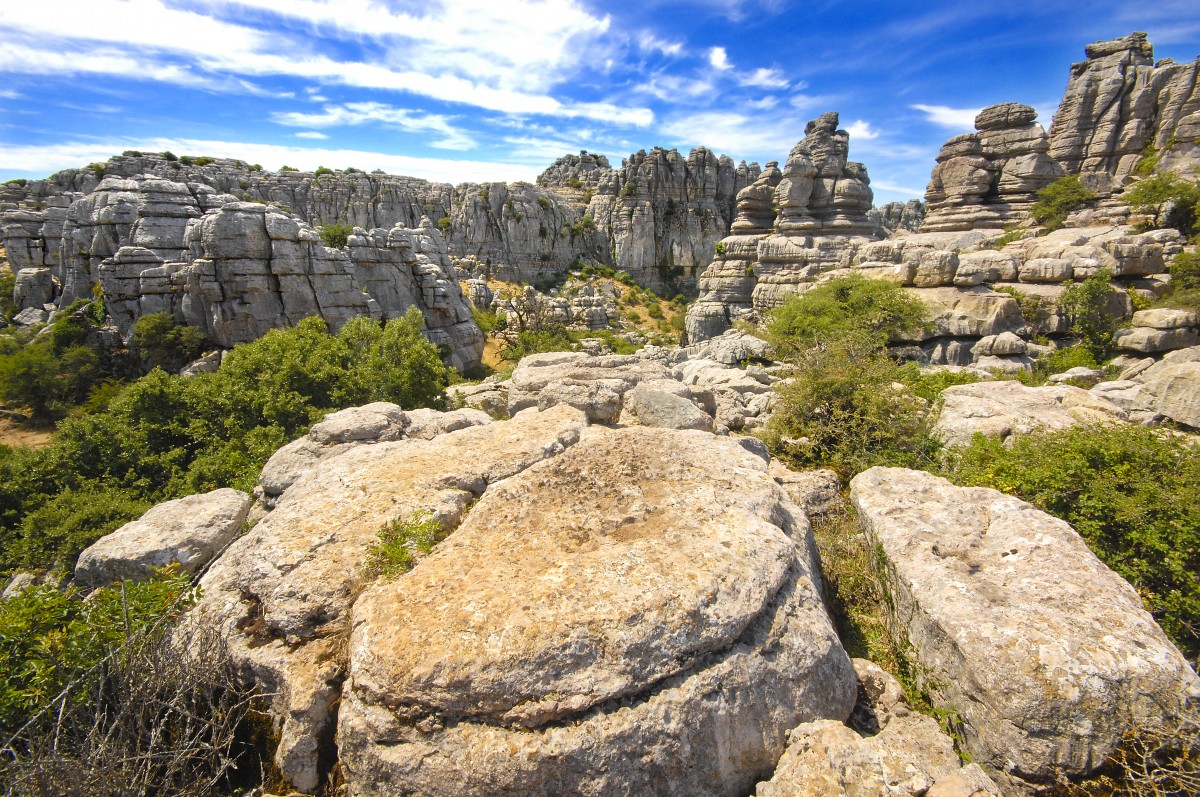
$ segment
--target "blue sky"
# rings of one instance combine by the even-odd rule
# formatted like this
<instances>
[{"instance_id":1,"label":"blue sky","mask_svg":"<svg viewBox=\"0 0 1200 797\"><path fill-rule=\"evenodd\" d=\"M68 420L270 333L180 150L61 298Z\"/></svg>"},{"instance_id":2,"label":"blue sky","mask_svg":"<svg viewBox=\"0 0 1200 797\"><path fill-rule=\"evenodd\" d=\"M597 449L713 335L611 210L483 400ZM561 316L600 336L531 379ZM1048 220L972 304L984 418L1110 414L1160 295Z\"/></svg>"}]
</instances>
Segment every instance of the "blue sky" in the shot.
<instances>
[{"instance_id":1,"label":"blue sky","mask_svg":"<svg viewBox=\"0 0 1200 797\"><path fill-rule=\"evenodd\" d=\"M1156 57L1188 62L1200 54L1200 4L1194 0L943 2L781 2L777 0L643 0L627 3L538 0L0 0L0 178L37 177L132 149L242 158L266 166L379 169L442 181L531 180L557 156L582 149L607 154L616 166L628 153L657 145L687 150L701 144L739 160L784 160L809 119L835 109L851 135L851 157L867 164L878 203L921 196L941 142L970 128L975 110L995 102L1020 101L1037 107L1047 129L1074 61L1082 60L1085 43L1145 30L1156 47Z\"/></svg>"}]
</instances>

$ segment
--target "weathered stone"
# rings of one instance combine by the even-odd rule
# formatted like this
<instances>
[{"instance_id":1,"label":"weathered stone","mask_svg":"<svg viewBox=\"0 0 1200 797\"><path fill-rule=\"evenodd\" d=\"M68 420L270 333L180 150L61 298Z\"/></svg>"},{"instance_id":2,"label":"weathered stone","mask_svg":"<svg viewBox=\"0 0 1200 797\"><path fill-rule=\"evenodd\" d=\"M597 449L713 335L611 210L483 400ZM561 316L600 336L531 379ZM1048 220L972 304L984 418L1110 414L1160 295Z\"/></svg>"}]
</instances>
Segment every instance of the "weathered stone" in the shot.
<instances>
[{"instance_id":1,"label":"weathered stone","mask_svg":"<svg viewBox=\"0 0 1200 797\"><path fill-rule=\"evenodd\" d=\"M807 723L791 730L788 747L770 781L757 784L756 797L824 797L828 795L854 795L858 797L889 797L893 795L926 795L965 787L962 797L1000 797L1000 790L976 763L963 767L952 741L932 717L914 713L904 705L902 688L896 680L871 662L855 658L854 665L860 681L859 700L850 726L828 720ZM866 720L867 728L859 727L860 718Z\"/></svg>"},{"instance_id":2,"label":"weathered stone","mask_svg":"<svg viewBox=\"0 0 1200 797\"><path fill-rule=\"evenodd\" d=\"M835 471L822 469L795 472L782 464L779 460L771 459L768 472L776 482L782 486L791 500L801 507L810 518L830 514L841 508L844 504L840 493L841 485L840 479Z\"/></svg>"},{"instance_id":3,"label":"weathered stone","mask_svg":"<svg viewBox=\"0 0 1200 797\"><path fill-rule=\"evenodd\" d=\"M332 707L336 704L345 667L344 641L351 605L374 578L363 569L380 527L428 511L449 530L457 525L466 508L493 485L574 444L587 423L581 412L561 405L545 412L528 411L510 421L469 428L427 440L402 440L353 447L321 461L321 466L301 475L259 524L232 545L201 580L202 596L192 614L200 622L217 623L230 634L231 654L272 697L273 710L282 724L277 761L284 775L299 789L312 792L318 787L320 749L332 741Z\"/></svg>"},{"instance_id":4,"label":"weathered stone","mask_svg":"<svg viewBox=\"0 0 1200 797\"><path fill-rule=\"evenodd\" d=\"M1154 369L1144 380L1142 393L1149 401L1154 410L1176 422L1194 428L1200 429L1200 360L1175 364L1168 364Z\"/></svg>"},{"instance_id":5,"label":"weathered stone","mask_svg":"<svg viewBox=\"0 0 1200 797\"><path fill-rule=\"evenodd\" d=\"M1167 351L1192 347L1200 344L1200 334L1193 328L1170 328L1162 329L1146 327L1136 327L1132 329L1122 329L1117 331L1113 339L1113 345L1118 349L1152 354Z\"/></svg>"},{"instance_id":6,"label":"weathered stone","mask_svg":"<svg viewBox=\"0 0 1200 797\"><path fill-rule=\"evenodd\" d=\"M666 380L641 383L625 394L620 417L621 423L680 430L689 429L713 432L713 418L699 407L690 397L688 389L680 383Z\"/></svg>"},{"instance_id":7,"label":"weathered stone","mask_svg":"<svg viewBox=\"0 0 1200 797\"><path fill-rule=\"evenodd\" d=\"M948 446L967 445L975 433L991 437L1005 438L1041 430L1060 430L1082 423L1113 423L1127 420L1127 415L1121 408L1083 389L1071 386L1028 387L1016 381L993 381L951 386L943 391L941 408L934 426L934 434Z\"/></svg>"},{"instance_id":8,"label":"weathered stone","mask_svg":"<svg viewBox=\"0 0 1200 797\"><path fill-rule=\"evenodd\" d=\"M239 535L251 504L250 495L226 487L209 493L189 496L160 504L150 509L140 518L103 537L83 551L76 565L75 580L86 587L101 586L119 580L147 580L153 575L153 569L178 564L185 573L194 573L209 562Z\"/></svg>"},{"instance_id":9,"label":"weathered stone","mask_svg":"<svg viewBox=\"0 0 1200 797\"><path fill-rule=\"evenodd\" d=\"M407 575L371 586L355 604L348 685L339 714L338 754L353 793L364 796L409 792L425 794L621 794L708 795L744 793L772 769L789 727L809 719L846 717L853 703L853 672L830 627L814 586L808 523L766 474L766 464L733 442L704 433L634 428L596 432L563 454L490 489L456 532Z\"/></svg>"},{"instance_id":10,"label":"weathered stone","mask_svg":"<svg viewBox=\"0 0 1200 797\"><path fill-rule=\"evenodd\" d=\"M985 488L961 488L928 473L876 466L851 481L851 498L872 540L878 543L887 559L886 576L893 603L892 629L910 644L919 678L938 706L958 714L965 749L1015 787L1052 782L1058 775L1078 776L1096 769L1120 742L1123 732L1179 712L1186 700L1200 698L1200 680L1145 610L1135 590L1101 563L1070 526L1013 497Z\"/></svg>"},{"instance_id":11,"label":"weathered stone","mask_svg":"<svg viewBox=\"0 0 1200 797\"><path fill-rule=\"evenodd\" d=\"M354 407L328 414L310 429L308 435L314 442L323 445L364 441L376 442L399 439L404 436L409 423L408 418L399 405L387 402L378 402L358 407Z\"/></svg>"},{"instance_id":12,"label":"weathered stone","mask_svg":"<svg viewBox=\"0 0 1200 797\"><path fill-rule=\"evenodd\" d=\"M1200 322L1197 312L1178 309L1160 308L1137 311L1133 315L1131 321L1132 327L1145 327L1162 330L1169 330L1188 327L1196 327Z\"/></svg>"}]
</instances>

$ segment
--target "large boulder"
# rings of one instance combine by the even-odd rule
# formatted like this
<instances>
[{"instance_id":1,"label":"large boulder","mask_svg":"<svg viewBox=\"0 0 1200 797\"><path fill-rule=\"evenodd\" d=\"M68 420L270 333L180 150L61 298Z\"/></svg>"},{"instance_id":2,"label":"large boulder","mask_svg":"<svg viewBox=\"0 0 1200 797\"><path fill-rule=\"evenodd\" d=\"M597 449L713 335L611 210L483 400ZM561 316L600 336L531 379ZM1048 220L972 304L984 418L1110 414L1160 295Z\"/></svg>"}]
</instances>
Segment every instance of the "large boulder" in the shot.
<instances>
[{"instance_id":1,"label":"large boulder","mask_svg":"<svg viewBox=\"0 0 1200 797\"><path fill-rule=\"evenodd\" d=\"M509 421L462 429L427 440L406 439L352 447L322 459L319 466L300 475L261 522L232 545L200 582L204 594L192 614L199 622L219 624L229 634L231 655L269 695L282 733L276 759L285 777L301 791L317 790L322 752L332 747L333 718L345 670L345 641L351 607L373 578L364 568L381 527L427 511L447 529L454 529L470 506L493 485L576 443L587 423L581 412L562 405L544 412L528 411Z\"/></svg>"},{"instance_id":2,"label":"large boulder","mask_svg":"<svg viewBox=\"0 0 1200 797\"><path fill-rule=\"evenodd\" d=\"M744 795L773 770L789 729L804 721L847 718L854 703L854 673L820 602L811 533L805 518L767 474L767 463L733 441L704 433L634 427L616 430L594 429L577 446L494 487L475 505L459 529L405 576L371 585L354 606L347 685L339 714L338 747L341 765L354 795L552 795L571 794Z\"/></svg>"},{"instance_id":3,"label":"large boulder","mask_svg":"<svg viewBox=\"0 0 1200 797\"><path fill-rule=\"evenodd\" d=\"M965 749L1015 788L1052 781L1060 775L1079 776L1096 769L1117 746L1125 732L1179 712L1187 701L1200 698L1200 680L1143 606L1135 590L1094 556L1072 527L1020 500L986 488L961 488L925 472L877 467L859 474L851 481L851 499L873 543L878 543L887 562L883 572L891 602L891 629L911 647L914 671L936 705L959 716Z\"/></svg>"},{"instance_id":4,"label":"large boulder","mask_svg":"<svg viewBox=\"0 0 1200 797\"><path fill-rule=\"evenodd\" d=\"M1129 419L1126 411L1097 394L1072 386L1064 385L1029 387L1014 380L983 382L953 386L942 392L942 403L932 432L947 446L959 446L969 444L974 434L1003 438L1040 431L1053 431L1069 428L1080 423L1103 423L1124 422Z\"/></svg>"},{"instance_id":5,"label":"large boulder","mask_svg":"<svg viewBox=\"0 0 1200 797\"><path fill-rule=\"evenodd\" d=\"M1156 411L1176 422L1194 428L1200 428L1200 360L1170 364L1160 364L1149 369L1142 388L1142 395L1147 398Z\"/></svg>"},{"instance_id":6,"label":"large boulder","mask_svg":"<svg viewBox=\"0 0 1200 797\"><path fill-rule=\"evenodd\" d=\"M240 533L251 504L251 496L236 490L226 488L203 494L190 496L160 504L150 509L140 518L127 524L88 547L80 556L75 571L76 581L85 586L100 586L119 580L144 580L153 576L153 569L178 564L184 573L193 573L208 563Z\"/></svg>"}]
</instances>

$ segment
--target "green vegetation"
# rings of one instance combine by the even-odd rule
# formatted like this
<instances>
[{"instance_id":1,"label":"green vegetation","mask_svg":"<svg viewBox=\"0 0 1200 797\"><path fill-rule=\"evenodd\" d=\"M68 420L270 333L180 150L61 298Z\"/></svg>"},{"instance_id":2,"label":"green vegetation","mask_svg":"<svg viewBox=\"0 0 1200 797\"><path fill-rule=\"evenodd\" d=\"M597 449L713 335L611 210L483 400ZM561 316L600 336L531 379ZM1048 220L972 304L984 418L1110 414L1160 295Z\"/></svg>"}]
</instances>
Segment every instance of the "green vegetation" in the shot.
<instances>
[{"instance_id":1,"label":"green vegetation","mask_svg":"<svg viewBox=\"0 0 1200 797\"><path fill-rule=\"evenodd\" d=\"M1163 172L1148 176L1136 183L1122 195L1122 199L1135 211L1149 217L1148 227L1152 229L1167 227L1176 229L1186 237L1197 234L1197 206L1200 201L1200 185L1185 180L1170 172Z\"/></svg>"},{"instance_id":2,"label":"green vegetation","mask_svg":"<svg viewBox=\"0 0 1200 797\"><path fill-rule=\"evenodd\" d=\"M366 573L376 577L394 578L410 570L418 556L428 554L448 533L434 516L426 511L419 511L407 519L397 519L377 531L378 541L370 546L363 568Z\"/></svg>"},{"instance_id":3,"label":"green vegetation","mask_svg":"<svg viewBox=\"0 0 1200 797\"><path fill-rule=\"evenodd\" d=\"M723 241L719 241L714 244L714 252L716 256L720 257L726 255L726 249L725 245Z\"/></svg>"},{"instance_id":4,"label":"green vegetation","mask_svg":"<svg viewBox=\"0 0 1200 797\"><path fill-rule=\"evenodd\" d=\"M938 446L928 433L925 402L903 389L901 367L885 355L877 338L859 333L848 333L818 342L803 350L796 359L791 382L776 388L777 405L763 435L767 445L798 465L830 467L846 478L876 464L920 468L932 466Z\"/></svg>"},{"instance_id":5,"label":"green vegetation","mask_svg":"<svg viewBox=\"0 0 1200 797\"><path fill-rule=\"evenodd\" d=\"M194 598L189 579L169 570L146 583L122 583L87 595L71 587L63 591L51 586L29 587L0 603L0 730L6 743L0 762L0 790L15 795L167 794L195 796L238 793L249 779L258 780L270 753L248 745L253 694L241 684L218 631L193 626L176 630L178 618ZM238 766L243 763L248 776L239 777Z\"/></svg>"},{"instance_id":6,"label":"green vegetation","mask_svg":"<svg viewBox=\"0 0 1200 797\"><path fill-rule=\"evenodd\" d=\"M320 227L318 231L325 246L333 248L346 248L348 241L348 237L352 234L353 230L352 226L346 223L332 223Z\"/></svg>"},{"instance_id":7,"label":"green vegetation","mask_svg":"<svg viewBox=\"0 0 1200 797\"><path fill-rule=\"evenodd\" d=\"M438 226L441 232L444 234L448 233L452 225L452 219L448 216L443 216L438 219Z\"/></svg>"},{"instance_id":8,"label":"green vegetation","mask_svg":"<svg viewBox=\"0 0 1200 797\"><path fill-rule=\"evenodd\" d=\"M135 322L131 342L147 371L157 367L170 372L175 372L199 357L210 344L204 333L194 327L178 324L165 313L153 313L141 317Z\"/></svg>"},{"instance_id":9,"label":"green vegetation","mask_svg":"<svg viewBox=\"0 0 1200 797\"><path fill-rule=\"evenodd\" d=\"M553 206L553 202L548 198L543 196L538 198L538 202L539 206L542 210L550 210Z\"/></svg>"},{"instance_id":10,"label":"green vegetation","mask_svg":"<svg viewBox=\"0 0 1200 797\"><path fill-rule=\"evenodd\" d=\"M321 319L309 318L289 330L276 330L229 353L218 371L184 379L158 370L122 388L108 391L101 411L80 412L62 421L50 446L37 450L0 448L0 570L73 567L78 550L144 510L146 504L225 486L252 489L263 463L280 446L301 434L331 409L388 400L406 407L441 406L451 375L434 346L422 335L423 317L416 309L383 325L364 317L349 321L337 335L329 335Z\"/></svg>"},{"instance_id":11,"label":"green vegetation","mask_svg":"<svg viewBox=\"0 0 1200 797\"><path fill-rule=\"evenodd\" d=\"M314 177L318 178L324 175L330 175L334 174L334 170L327 168L323 166L318 166L314 173Z\"/></svg>"},{"instance_id":12,"label":"green vegetation","mask_svg":"<svg viewBox=\"0 0 1200 797\"><path fill-rule=\"evenodd\" d=\"M0 399L9 404L27 408L36 420L47 420L63 416L70 408L83 402L94 388L111 375L111 371L87 343L97 327L89 311L94 303L80 300L70 306L50 328L49 334L39 336L28 342L12 337L0 338Z\"/></svg>"},{"instance_id":13,"label":"green vegetation","mask_svg":"<svg viewBox=\"0 0 1200 797\"><path fill-rule=\"evenodd\" d=\"M1060 178L1036 193L1038 200L1030 211L1036 222L1048 230L1055 230L1060 228L1069 214L1095 199L1096 195L1086 189L1082 184L1078 175L1071 175Z\"/></svg>"},{"instance_id":14,"label":"green vegetation","mask_svg":"<svg viewBox=\"0 0 1200 797\"><path fill-rule=\"evenodd\" d=\"M922 303L892 283L852 276L830 280L788 300L770 314L765 329L766 337L782 358L788 358L824 341L856 336L866 338L878 348L902 334L918 332L925 326L927 311Z\"/></svg>"},{"instance_id":15,"label":"green vegetation","mask_svg":"<svg viewBox=\"0 0 1200 797\"><path fill-rule=\"evenodd\" d=\"M1021 498L1070 523L1081 534L1095 553L1109 566L1135 586L1149 610L1186 655L1194 659L1200 652L1200 594L1200 502L1200 458L1191 442L1135 425L1117 429L1083 426L1061 432L1022 436L1004 442L977 437L969 447L952 455L945 473L958 484L988 486Z\"/></svg>"},{"instance_id":16,"label":"green vegetation","mask_svg":"<svg viewBox=\"0 0 1200 797\"><path fill-rule=\"evenodd\" d=\"M179 160L177 156L173 153L169 151L164 151L159 155L169 162L175 162Z\"/></svg>"},{"instance_id":17,"label":"green vegetation","mask_svg":"<svg viewBox=\"0 0 1200 797\"><path fill-rule=\"evenodd\" d=\"M281 173L286 172L298 172L299 169L286 165L282 165L279 170Z\"/></svg>"},{"instance_id":18,"label":"green vegetation","mask_svg":"<svg viewBox=\"0 0 1200 797\"><path fill-rule=\"evenodd\" d=\"M1109 306L1114 290L1111 284L1111 272L1102 268L1093 275L1069 286L1059 299L1059 304L1066 312L1071 324L1071 332L1080 338L1081 343L1090 353L1095 362L1102 362L1111 356L1113 340L1120 319L1110 312Z\"/></svg>"},{"instance_id":19,"label":"green vegetation","mask_svg":"<svg viewBox=\"0 0 1200 797\"><path fill-rule=\"evenodd\" d=\"M1194 250L1178 253L1169 267L1171 277L1170 292L1163 302L1164 306L1200 311L1200 253Z\"/></svg>"}]
</instances>

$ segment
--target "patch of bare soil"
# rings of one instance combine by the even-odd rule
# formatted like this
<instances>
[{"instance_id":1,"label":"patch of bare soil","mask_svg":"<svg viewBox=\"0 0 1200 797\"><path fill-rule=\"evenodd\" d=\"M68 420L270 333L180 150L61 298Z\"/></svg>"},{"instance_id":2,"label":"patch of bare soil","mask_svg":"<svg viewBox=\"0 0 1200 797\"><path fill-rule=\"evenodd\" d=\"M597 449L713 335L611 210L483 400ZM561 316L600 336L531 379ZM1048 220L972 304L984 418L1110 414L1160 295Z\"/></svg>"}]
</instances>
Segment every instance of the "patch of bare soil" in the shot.
<instances>
[{"instance_id":1,"label":"patch of bare soil","mask_svg":"<svg viewBox=\"0 0 1200 797\"><path fill-rule=\"evenodd\" d=\"M31 448L41 448L50 444L54 429L53 425L44 425L31 423L0 415L0 445L13 446L21 446Z\"/></svg>"}]
</instances>

